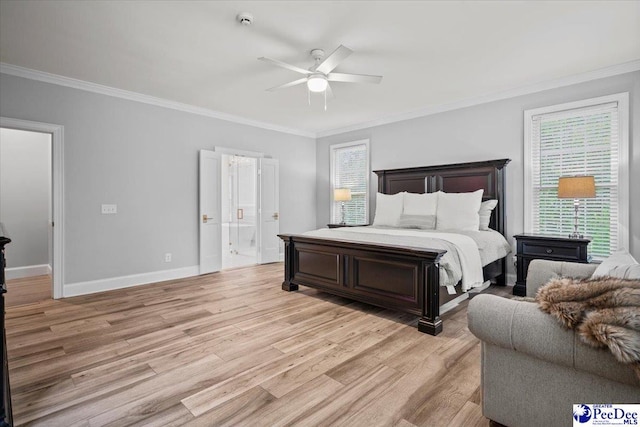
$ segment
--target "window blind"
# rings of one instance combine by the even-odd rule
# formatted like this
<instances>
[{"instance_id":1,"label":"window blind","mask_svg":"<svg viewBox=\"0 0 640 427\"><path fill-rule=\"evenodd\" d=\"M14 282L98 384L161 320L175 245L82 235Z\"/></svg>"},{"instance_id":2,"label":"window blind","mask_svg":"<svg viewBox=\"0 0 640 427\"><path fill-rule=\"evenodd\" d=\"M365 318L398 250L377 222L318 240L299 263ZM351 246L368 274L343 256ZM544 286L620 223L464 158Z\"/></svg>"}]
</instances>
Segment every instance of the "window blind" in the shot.
<instances>
[{"instance_id":1,"label":"window blind","mask_svg":"<svg viewBox=\"0 0 640 427\"><path fill-rule=\"evenodd\" d=\"M340 188L347 188L351 190L351 201L345 202L345 222L352 224L363 224L367 222L368 218L368 205L367 201L368 183L368 143L355 143L346 145L342 144L331 147L332 153L332 181L331 196L333 199L333 189ZM341 202L336 202L332 200L332 222L337 223L341 222Z\"/></svg>"},{"instance_id":2,"label":"window blind","mask_svg":"<svg viewBox=\"0 0 640 427\"><path fill-rule=\"evenodd\" d=\"M618 248L619 189L618 176L620 145L618 131L618 102L611 102L580 108L531 116L530 139L532 229L533 233L567 235L573 231L574 201L570 199L557 199L558 178L562 176L591 175L595 177L596 199L580 199L579 222L579 232L592 239L589 249L593 259L603 259Z\"/></svg>"}]
</instances>

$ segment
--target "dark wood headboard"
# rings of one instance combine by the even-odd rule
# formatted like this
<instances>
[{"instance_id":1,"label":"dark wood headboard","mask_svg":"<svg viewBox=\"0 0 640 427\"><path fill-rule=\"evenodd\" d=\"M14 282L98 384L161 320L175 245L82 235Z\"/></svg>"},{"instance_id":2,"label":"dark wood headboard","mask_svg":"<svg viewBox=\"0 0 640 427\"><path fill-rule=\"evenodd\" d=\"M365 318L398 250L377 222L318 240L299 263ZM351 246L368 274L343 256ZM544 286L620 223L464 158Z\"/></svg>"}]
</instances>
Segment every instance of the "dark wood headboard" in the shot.
<instances>
[{"instance_id":1,"label":"dark wood headboard","mask_svg":"<svg viewBox=\"0 0 640 427\"><path fill-rule=\"evenodd\" d=\"M493 212L489 227L505 235L506 231L505 202L505 181L504 168L510 159L495 160L454 164L373 171L378 175L378 192L389 194L394 194L404 191L415 193L429 193L439 191L454 193L475 191L484 188L483 200L497 199L498 203Z\"/></svg>"}]
</instances>

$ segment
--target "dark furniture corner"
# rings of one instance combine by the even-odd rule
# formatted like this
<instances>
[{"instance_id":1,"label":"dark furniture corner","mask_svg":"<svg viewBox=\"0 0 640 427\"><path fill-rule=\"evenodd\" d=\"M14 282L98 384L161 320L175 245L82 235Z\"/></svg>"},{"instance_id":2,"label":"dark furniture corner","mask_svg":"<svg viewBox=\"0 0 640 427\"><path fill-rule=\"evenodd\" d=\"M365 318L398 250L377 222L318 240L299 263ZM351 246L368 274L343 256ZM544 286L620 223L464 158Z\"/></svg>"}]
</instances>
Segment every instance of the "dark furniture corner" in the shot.
<instances>
[{"instance_id":1,"label":"dark furniture corner","mask_svg":"<svg viewBox=\"0 0 640 427\"><path fill-rule=\"evenodd\" d=\"M526 280L529 264L532 260L537 259L583 263L588 263L588 245L591 239L577 239L565 237L528 234L514 235L517 245L516 260L517 280L513 290L513 294L519 296L526 296Z\"/></svg>"},{"instance_id":2,"label":"dark furniture corner","mask_svg":"<svg viewBox=\"0 0 640 427\"><path fill-rule=\"evenodd\" d=\"M350 227L354 227L367 226L371 224L341 224L337 223L335 224L327 224L327 227L331 229L334 228Z\"/></svg>"},{"instance_id":3,"label":"dark furniture corner","mask_svg":"<svg viewBox=\"0 0 640 427\"><path fill-rule=\"evenodd\" d=\"M8 358L6 344L5 321L5 306L4 297L7 290L5 280L5 260L4 251L5 245L11 242L5 230L4 225L0 222L0 308L1 314L0 318L1 342L1 346L0 351L2 359L1 376L2 398L0 409L0 427L9 426L13 425L11 401L9 381Z\"/></svg>"}]
</instances>

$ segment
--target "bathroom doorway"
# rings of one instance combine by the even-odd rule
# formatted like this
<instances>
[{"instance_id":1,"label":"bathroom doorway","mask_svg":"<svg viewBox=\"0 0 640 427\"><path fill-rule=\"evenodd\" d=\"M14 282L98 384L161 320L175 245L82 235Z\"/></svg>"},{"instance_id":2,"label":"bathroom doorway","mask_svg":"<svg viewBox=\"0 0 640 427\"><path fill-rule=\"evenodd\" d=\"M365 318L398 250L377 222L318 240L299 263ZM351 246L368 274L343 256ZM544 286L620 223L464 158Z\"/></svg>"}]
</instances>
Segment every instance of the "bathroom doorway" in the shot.
<instances>
[{"instance_id":1,"label":"bathroom doorway","mask_svg":"<svg viewBox=\"0 0 640 427\"><path fill-rule=\"evenodd\" d=\"M222 249L222 268L226 269L258 264L258 237L257 233L258 211L258 158L228 154L223 154L221 163L221 185L222 231L221 235Z\"/></svg>"},{"instance_id":2,"label":"bathroom doorway","mask_svg":"<svg viewBox=\"0 0 640 427\"><path fill-rule=\"evenodd\" d=\"M38 302L52 298L53 237L52 198L52 135L48 133L0 127L0 220L4 225L12 241L6 248L6 281L9 292L6 297L6 305L13 306Z\"/></svg>"}]
</instances>

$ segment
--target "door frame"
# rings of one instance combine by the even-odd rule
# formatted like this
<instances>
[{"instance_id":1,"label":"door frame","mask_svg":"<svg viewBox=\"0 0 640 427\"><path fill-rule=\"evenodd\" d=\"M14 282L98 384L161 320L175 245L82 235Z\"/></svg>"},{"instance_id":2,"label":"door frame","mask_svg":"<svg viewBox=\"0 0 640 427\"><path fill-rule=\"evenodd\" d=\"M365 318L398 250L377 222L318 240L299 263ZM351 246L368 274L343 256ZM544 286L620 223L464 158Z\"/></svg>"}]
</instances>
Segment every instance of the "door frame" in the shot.
<instances>
[{"instance_id":1,"label":"door frame","mask_svg":"<svg viewBox=\"0 0 640 427\"><path fill-rule=\"evenodd\" d=\"M60 125L3 117L0 117L0 127L4 128L50 134L52 143L51 151L52 155L52 197L53 245L53 254L52 295L55 300L64 297L63 287L64 285L64 276L63 272L64 264L64 146L64 126Z\"/></svg>"},{"instance_id":2,"label":"door frame","mask_svg":"<svg viewBox=\"0 0 640 427\"><path fill-rule=\"evenodd\" d=\"M232 155L246 157L261 158L265 157L264 153L244 150L240 150L232 148L219 146L215 146L212 150L223 155Z\"/></svg>"}]
</instances>

